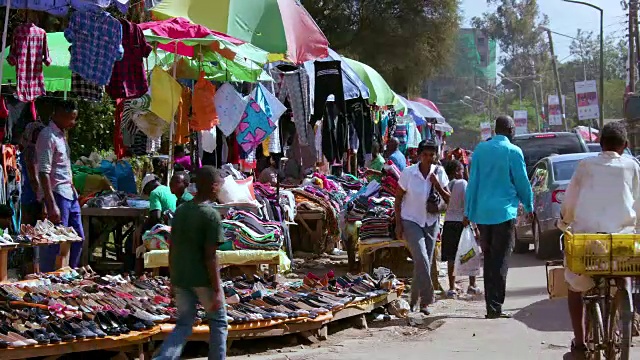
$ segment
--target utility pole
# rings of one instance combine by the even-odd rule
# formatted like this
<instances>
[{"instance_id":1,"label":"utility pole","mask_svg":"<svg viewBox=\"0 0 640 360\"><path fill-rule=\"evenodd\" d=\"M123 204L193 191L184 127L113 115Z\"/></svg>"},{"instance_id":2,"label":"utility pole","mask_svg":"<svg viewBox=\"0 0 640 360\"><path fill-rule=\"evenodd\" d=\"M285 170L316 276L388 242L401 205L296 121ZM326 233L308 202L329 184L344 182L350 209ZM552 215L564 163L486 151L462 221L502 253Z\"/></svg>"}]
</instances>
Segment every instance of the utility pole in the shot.
<instances>
[{"instance_id":1,"label":"utility pole","mask_svg":"<svg viewBox=\"0 0 640 360\"><path fill-rule=\"evenodd\" d=\"M629 90L631 93L635 93L636 71L635 73L636 65L636 57L635 42L634 38L635 34L635 24L634 17L637 17L637 4L635 0L631 0L629 10L629 35L628 33L629 39Z\"/></svg>"},{"instance_id":2,"label":"utility pole","mask_svg":"<svg viewBox=\"0 0 640 360\"><path fill-rule=\"evenodd\" d=\"M540 132L541 132L540 121L540 117L538 103L537 93L535 85L535 82L533 82L533 87L532 85L534 96L534 100L536 115L537 131Z\"/></svg>"},{"instance_id":3,"label":"utility pole","mask_svg":"<svg viewBox=\"0 0 640 360\"><path fill-rule=\"evenodd\" d=\"M565 131L568 131L568 127L567 122L565 117L564 106L563 102L560 82L559 75L557 67L557 63L555 55L553 43L551 30L545 29L547 33L548 37L551 58L555 84L557 96L558 96L559 105L562 118L564 125Z\"/></svg>"}]
</instances>

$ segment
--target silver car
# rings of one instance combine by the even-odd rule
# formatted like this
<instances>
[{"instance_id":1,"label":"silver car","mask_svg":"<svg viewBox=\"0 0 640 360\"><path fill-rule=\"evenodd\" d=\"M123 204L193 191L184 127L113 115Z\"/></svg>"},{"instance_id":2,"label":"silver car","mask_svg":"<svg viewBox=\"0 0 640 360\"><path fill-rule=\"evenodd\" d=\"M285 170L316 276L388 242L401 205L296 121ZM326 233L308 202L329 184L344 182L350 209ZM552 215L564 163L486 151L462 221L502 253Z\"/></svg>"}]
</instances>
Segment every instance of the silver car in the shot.
<instances>
[{"instance_id":1,"label":"silver car","mask_svg":"<svg viewBox=\"0 0 640 360\"><path fill-rule=\"evenodd\" d=\"M544 158L535 164L530 174L530 181L534 196L534 216L532 222L525 216L522 206L520 206L516 226L516 240L514 252L523 253L529 251L529 245L533 243L536 256L542 259L552 258L560 255L559 237L561 233L555 226L556 220L560 218L560 212L565 190L571 179L580 160L598 155L598 153L583 153L559 155L554 155Z\"/></svg>"}]
</instances>

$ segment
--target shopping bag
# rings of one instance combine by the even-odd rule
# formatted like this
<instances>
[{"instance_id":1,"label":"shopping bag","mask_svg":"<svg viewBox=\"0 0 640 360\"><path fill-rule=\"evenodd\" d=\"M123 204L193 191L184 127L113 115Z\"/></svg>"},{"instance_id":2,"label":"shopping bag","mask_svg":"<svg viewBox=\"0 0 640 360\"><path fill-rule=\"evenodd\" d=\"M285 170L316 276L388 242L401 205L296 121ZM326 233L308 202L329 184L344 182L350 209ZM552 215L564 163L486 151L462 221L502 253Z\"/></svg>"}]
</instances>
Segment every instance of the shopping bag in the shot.
<instances>
[{"instance_id":1,"label":"shopping bag","mask_svg":"<svg viewBox=\"0 0 640 360\"><path fill-rule=\"evenodd\" d=\"M469 225L463 229L455 259L454 270L454 276L481 276L482 261L480 248L476 242L473 230Z\"/></svg>"}]
</instances>

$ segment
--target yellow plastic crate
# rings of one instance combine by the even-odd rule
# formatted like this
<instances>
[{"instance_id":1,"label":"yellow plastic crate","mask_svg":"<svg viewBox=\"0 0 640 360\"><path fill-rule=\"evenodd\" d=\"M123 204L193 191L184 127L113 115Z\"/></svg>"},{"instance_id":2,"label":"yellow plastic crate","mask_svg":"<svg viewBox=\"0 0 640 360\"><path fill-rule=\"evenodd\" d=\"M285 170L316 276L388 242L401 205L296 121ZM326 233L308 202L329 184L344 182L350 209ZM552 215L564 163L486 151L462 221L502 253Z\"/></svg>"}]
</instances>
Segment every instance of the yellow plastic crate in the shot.
<instances>
[{"instance_id":1,"label":"yellow plastic crate","mask_svg":"<svg viewBox=\"0 0 640 360\"><path fill-rule=\"evenodd\" d=\"M564 246L566 265L568 269L577 274L581 274L595 276L599 275L628 276L640 276L640 234L573 234L569 232L564 232Z\"/></svg>"}]
</instances>

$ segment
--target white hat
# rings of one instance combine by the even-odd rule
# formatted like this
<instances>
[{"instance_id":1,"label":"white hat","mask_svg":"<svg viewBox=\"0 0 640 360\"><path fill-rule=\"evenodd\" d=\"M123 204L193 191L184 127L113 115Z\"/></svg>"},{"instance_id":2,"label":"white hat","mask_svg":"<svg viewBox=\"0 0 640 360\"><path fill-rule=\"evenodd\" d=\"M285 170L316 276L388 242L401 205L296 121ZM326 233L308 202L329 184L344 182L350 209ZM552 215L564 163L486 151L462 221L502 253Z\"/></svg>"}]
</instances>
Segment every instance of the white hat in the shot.
<instances>
[{"instance_id":1,"label":"white hat","mask_svg":"<svg viewBox=\"0 0 640 360\"><path fill-rule=\"evenodd\" d=\"M147 184L148 184L158 179L156 175L152 174L146 174L142 181L141 190L142 191L143 191Z\"/></svg>"}]
</instances>

